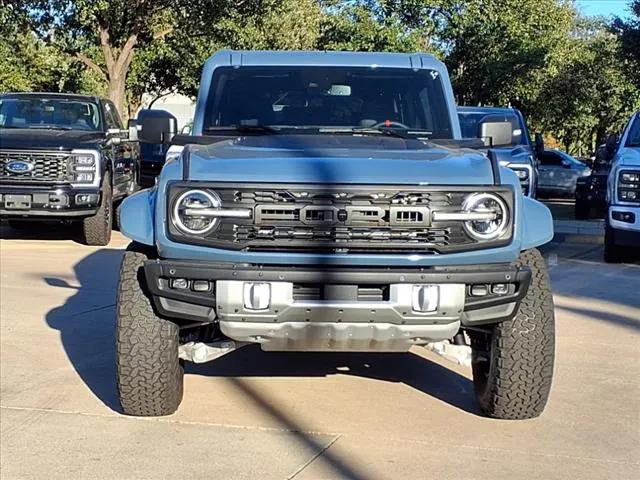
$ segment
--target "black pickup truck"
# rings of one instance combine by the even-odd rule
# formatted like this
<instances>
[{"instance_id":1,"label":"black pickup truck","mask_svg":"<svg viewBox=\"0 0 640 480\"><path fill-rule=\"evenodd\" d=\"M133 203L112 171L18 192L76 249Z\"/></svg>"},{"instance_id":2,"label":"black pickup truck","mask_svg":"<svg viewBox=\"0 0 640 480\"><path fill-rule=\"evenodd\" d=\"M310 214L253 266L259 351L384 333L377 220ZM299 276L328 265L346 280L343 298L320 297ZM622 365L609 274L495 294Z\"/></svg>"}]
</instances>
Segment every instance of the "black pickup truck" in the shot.
<instances>
[{"instance_id":1,"label":"black pickup truck","mask_svg":"<svg viewBox=\"0 0 640 480\"><path fill-rule=\"evenodd\" d=\"M44 93L7 93L0 95L0 215L14 228L32 227L42 220L82 221L83 241L90 245L105 245L110 242L115 203L138 189L139 147L137 143L130 141L116 108L111 101L91 96Z\"/></svg>"}]
</instances>

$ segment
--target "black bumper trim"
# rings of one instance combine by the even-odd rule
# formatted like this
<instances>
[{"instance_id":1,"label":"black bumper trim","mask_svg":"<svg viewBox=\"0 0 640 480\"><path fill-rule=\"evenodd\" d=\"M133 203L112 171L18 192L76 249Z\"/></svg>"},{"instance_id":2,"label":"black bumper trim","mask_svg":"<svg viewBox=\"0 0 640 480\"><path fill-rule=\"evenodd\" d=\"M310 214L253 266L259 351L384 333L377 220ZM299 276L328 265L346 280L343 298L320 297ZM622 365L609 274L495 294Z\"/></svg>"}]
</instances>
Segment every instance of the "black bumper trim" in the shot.
<instances>
[{"instance_id":1,"label":"black bumper trim","mask_svg":"<svg viewBox=\"0 0 640 480\"><path fill-rule=\"evenodd\" d=\"M159 297L215 308L216 304L215 294L209 293L198 293L191 291L170 289L168 280L175 278L186 278L192 280L225 280L332 284L336 285L369 284L418 283L453 283L470 285L499 283L516 284L515 292L504 295L492 295L485 297L471 297L468 293L465 305L465 311L471 311L515 302L519 303L526 294L531 280L531 270L527 267L517 267L507 264L494 264L457 267L438 267L409 269L354 267L343 267L269 266L242 264L197 262L158 260L148 260L144 265L146 281L159 310L165 310L160 307Z\"/></svg>"},{"instance_id":2,"label":"black bumper trim","mask_svg":"<svg viewBox=\"0 0 640 480\"><path fill-rule=\"evenodd\" d=\"M46 218L80 217L94 215L101 203L101 190L97 187L73 187L67 184L38 186L12 185L0 184L0 215L7 218L41 217ZM66 204L60 205L39 202L32 202L30 208L23 208L7 209L5 203L5 195L30 195L33 200L51 195L66 195ZM89 194L98 195L98 202L94 204L77 204L75 199L77 194Z\"/></svg>"}]
</instances>

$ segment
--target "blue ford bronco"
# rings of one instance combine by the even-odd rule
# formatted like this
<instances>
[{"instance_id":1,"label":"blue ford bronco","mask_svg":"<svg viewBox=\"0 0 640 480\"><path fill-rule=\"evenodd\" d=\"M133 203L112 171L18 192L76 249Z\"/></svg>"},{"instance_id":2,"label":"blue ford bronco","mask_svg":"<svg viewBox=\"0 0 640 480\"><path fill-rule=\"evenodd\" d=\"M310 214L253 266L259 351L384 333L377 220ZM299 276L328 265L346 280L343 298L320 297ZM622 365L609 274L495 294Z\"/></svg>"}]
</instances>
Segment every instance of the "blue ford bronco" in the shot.
<instances>
[{"instance_id":1,"label":"blue ford bronco","mask_svg":"<svg viewBox=\"0 0 640 480\"><path fill-rule=\"evenodd\" d=\"M554 358L554 309L546 267L537 247L552 239L552 219L548 208L523 194L515 172L500 165L496 155L468 149L461 135L453 93L445 65L427 54L221 51L210 57L203 70L192 135L172 138L174 152L162 170L156 186L129 197L122 206L121 231L132 240L122 260L117 303L117 382L122 408L126 414L151 416L174 413L183 398L183 361L205 362L247 344L257 343L266 351L402 352L437 341L471 345L474 386L479 406L487 416L509 419L534 418L543 412L551 386ZM142 122L140 136L157 136L159 130Z\"/></svg>"}]
</instances>

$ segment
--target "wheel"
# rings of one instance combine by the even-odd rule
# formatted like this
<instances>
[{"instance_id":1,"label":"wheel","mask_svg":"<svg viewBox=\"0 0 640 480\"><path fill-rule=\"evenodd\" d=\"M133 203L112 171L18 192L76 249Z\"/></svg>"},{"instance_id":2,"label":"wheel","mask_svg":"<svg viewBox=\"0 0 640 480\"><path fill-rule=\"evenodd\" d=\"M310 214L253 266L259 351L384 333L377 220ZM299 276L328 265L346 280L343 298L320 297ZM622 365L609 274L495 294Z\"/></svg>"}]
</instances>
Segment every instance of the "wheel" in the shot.
<instances>
[{"instance_id":1,"label":"wheel","mask_svg":"<svg viewBox=\"0 0 640 480\"><path fill-rule=\"evenodd\" d=\"M585 220L590 218L590 207L586 202L576 201L575 206L574 212L575 216L575 219L580 220Z\"/></svg>"},{"instance_id":2,"label":"wheel","mask_svg":"<svg viewBox=\"0 0 640 480\"><path fill-rule=\"evenodd\" d=\"M604 259L606 263L620 263L624 261L625 257L626 249L623 247L615 244L615 233L613 229L609 226L607 221L605 228L604 251Z\"/></svg>"},{"instance_id":3,"label":"wheel","mask_svg":"<svg viewBox=\"0 0 640 480\"><path fill-rule=\"evenodd\" d=\"M94 215L83 219L82 230L84 243L88 245L103 246L107 245L111 239L113 206L112 190L109 173L106 173L103 179L102 186L102 200L100 206Z\"/></svg>"},{"instance_id":4,"label":"wheel","mask_svg":"<svg viewBox=\"0 0 640 480\"><path fill-rule=\"evenodd\" d=\"M549 279L543 257L536 248L522 252L516 265L529 267L532 272L531 284L517 311L512 319L495 325L489 332L467 331L471 339L473 380L477 400L483 413L490 417L502 419L527 419L539 416L545 408L551 388L554 362L555 336L554 308Z\"/></svg>"},{"instance_id":5,"label":"wheel","mask_svg":"<svg viewBox=\"0 0 640 480\"><path fill-rule=\"evenodd\" d=\"M163 416L175 412L181 402L183 393L183 366L178 357L179 338L177 325L156 315L153 309L146 286L142 263L150 257L139 245L132 244L127 248L122 261L117 296L116 342L117 385L120 403L125 414L139 416Z\"/></svg>"}]
</instances>

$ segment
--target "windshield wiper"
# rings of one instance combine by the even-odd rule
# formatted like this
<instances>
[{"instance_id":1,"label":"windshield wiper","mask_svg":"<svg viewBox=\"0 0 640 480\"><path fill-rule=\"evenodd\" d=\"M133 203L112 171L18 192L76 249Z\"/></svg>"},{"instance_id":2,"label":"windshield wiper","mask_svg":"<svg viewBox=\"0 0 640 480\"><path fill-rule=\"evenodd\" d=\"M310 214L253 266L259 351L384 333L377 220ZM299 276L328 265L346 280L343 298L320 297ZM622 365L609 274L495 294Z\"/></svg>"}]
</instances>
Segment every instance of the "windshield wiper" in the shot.
<instances>
[{"instance_id":1,"label":"windshield wiper","mask_svg":"<svg viewBox=\"0 0 640 480\"><path fill-rule=\"evenodd\" d=\"M207 133L214 133L231 132L246 133L269 134L275 134L280 133L280 129L266 125L240 125L230 126L212 127L208 127L204 130L206 134Z\"/></svg>"},{"instance_id":2,"label":"windshield wiper","mask_svg":"<svg viewBox=\"0 0 640 480\"><path fill-rule=\"evenodd\" d=\"M37 129L56 130L60 130L67 131L72 130L72 127L65 126L51 125L31 125L27 127L30 129Z\"/></svg>"}]
</instances>

